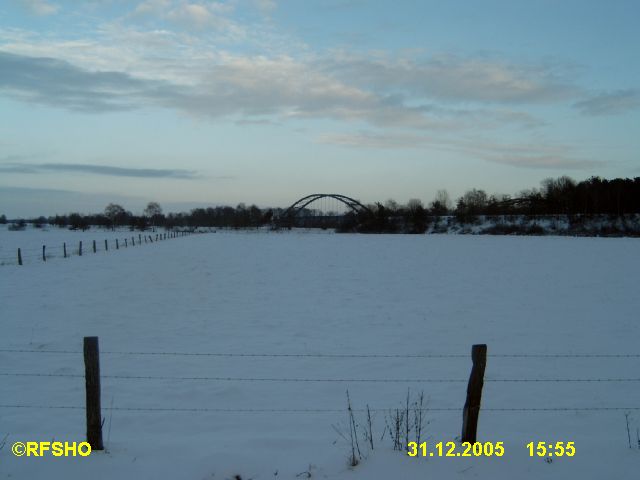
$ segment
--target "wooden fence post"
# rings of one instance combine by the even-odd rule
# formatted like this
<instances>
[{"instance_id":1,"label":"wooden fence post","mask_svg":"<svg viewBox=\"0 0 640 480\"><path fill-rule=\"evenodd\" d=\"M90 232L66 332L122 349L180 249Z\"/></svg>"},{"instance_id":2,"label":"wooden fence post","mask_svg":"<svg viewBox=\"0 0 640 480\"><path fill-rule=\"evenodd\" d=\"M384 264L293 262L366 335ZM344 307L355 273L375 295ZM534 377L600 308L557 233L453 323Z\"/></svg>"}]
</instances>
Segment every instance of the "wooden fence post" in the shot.
<instances>
[{"instance_id":1,"label":"wooden fence post","mask_svg":"<svg viewBox=\"0 0 640 480\"><path fill-rule=\"evenodd\" d=\"M116 250L120 249L119 248L119 244L118 239L115 240Z\"/></svg>"},{"instance_id":2,"label":"wooden fence post","mask_svg":"<svg viewBox=\"0 0 640 480\"><path fill-rule=\"evenodd\" d=\"M44 244L42 247L42 257L43 261L47 262L46 261L46 247Z\"/></svg>"},{"instance_id":3,"label":"wooden fence post","mask_svg":"<svg viewBox=\"0 0 640 480\"><path fill-rule=\"evenodd\" d=\"M65 241L63 244L63 252L64 258L67 258L67 254L66 243Z\"/></svg>"},{"instance_id":4,"label":"wooden fence post","mask_svg":"<svg viewBox=\"0 0 640 480\"><path fill-rule=\"evenodd\" d=\"M108 251L108 241L106 238L104 242L105 244L105 251Z\"/></svg>"},{"instance_id":5,"label":"wooden fence post","mask_svg":"<svg viewBox=\"0 0 640 480\"><path fill-rule=\"evenodd\" d=\"M127 242L127 238L124 239L125 243L125 248L129 247L128 246Z\"/></svg>"},{"instance_id":6,"label":"wooden fence post","mask_svg":"<svg viewBox=\"0 0 640 480\"><path fill-rule=\"evenodd\" d=\"M135 246L135 238L136 237L132 236L132 246Z\"/></svg>"},{"instance_id":7,"label":"wooden fence post","mask_svg":"<svg viewBox=\"0 0 640 480\"><path fill-rule=\"evenodd\" d=\"M92 450L103 450L101 404L99 354L98 337L84 337L84 350L86 397L86 410L87 440L91 446Z\"/></svg>"},{"instance_id":8,"label":"wooden fence post","mask_svg":"<svg viewBox=\"0 0 640 480\"><path fill-rule=\"evenodd\" d=\"M79 241L79 256L82 256L82 241Z\"/></svg>"},{"instance_id":9,"label":"wooden fence post","mask_svg":"<svg viewBox=\"0 0 640 480\"><path fill-rule=\"evenodd\" d=\"M478 344L472 346L472 360L473 364L468 384L466 400L463 412L463 420L461 442L475 443L477 434L477 426L481 402L484 374L486 363L487 344Z\"/></svg>"},{"instance_id":10,"label":"wooden fence post","mask_svg":"<svg viewBox=\"0 0 640 480\"><path fill-rule=\"evenodd\" d=\"M96 253L97 251L96 246L96 242L97 241L93 240L93 252Z\"/></svg>"},{"instance_id":11,"label":"wooden fence post","mask_svg":"<svg viewBox=\"0 0 640 480\"><path fill-rule=\"evenodd\" d=\"M21 249L19 247L18 250L18 265L23 265L22 257L21 253Z\"/></svg>"},{"instance_id":12,"label":"wooden fence post","mask_svg":"<svg viewBox=\"0 0 640 480\"><path fill-rule=\"evenodd\" d=\"M141 234L139 234L139 244L143 243L142 242Z\"/></svg>"}]
</instances>

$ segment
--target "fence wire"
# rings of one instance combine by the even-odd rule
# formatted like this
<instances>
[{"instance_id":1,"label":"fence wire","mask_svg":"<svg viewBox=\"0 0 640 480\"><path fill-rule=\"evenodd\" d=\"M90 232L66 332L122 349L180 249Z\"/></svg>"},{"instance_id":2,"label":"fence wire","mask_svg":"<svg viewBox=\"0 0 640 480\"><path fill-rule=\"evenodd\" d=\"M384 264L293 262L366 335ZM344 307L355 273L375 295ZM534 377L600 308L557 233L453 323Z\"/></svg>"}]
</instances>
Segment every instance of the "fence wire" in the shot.
<instances>
[{"instance_id":1,"label":"fence wire","mask_svg":"<svg viewBox=\"0 0 640 480\"><path fill-rule=\"evenodd\" d=\"M229 352L182 352L160 351L101 351L101 355L155 356L186 356L219 357L290 358L432 358L471 358L469 353L441 354L437 353L429 354L378 354L374 353L354 354L330 353L251 353ZM640 354L631 353L627 354L590 353L578 354L556 354L552 353L526 354L498 354L487 354L487 359L492 358L591 358L602 359L625 358L640 358ZM16 349L0 349L0 353L36 353L59 354L70 354L83 355L81 350Z\"/></svg>"},{"instance_id":2,"label":"fence wire","mask_svg":"<svg viewBox=\"0 0 640 480\"><path fill-rule=\"evenodd\" d=\"M123 375L101 375L103 379L122 380L232 382L328 383L372 383L376 384L447 383L464 383L469 381L465 378L315 378L203 376ZM326 359L404 359L427 358L433 359L470 358L468 353L383 354L375 353L255 353L231 352L176 352L154 351L102 351L101 355L125 356L129 355L140 356L231 357L289 359L313 358ZM250 413L315 414L343 413L345 409L323 408L282 409L262 408L211 408L122 406L106 409L116 411L155 412L201 412L239 414ZM495 407L482 407L483 412L586 412L631 411L640 410L638 406L600 406L514 407L505 408ZM602 377L592 378L495 378L489 377L484 379L484 383L635 383L640 382L640 378ZM617 353L544 353L522 354L496 353L487 358L528 358L555 359L559 358L600 359L640 358L640 354L630 353L621 354ZM1 377L50 377L80 379L85 378L85 374L77 373L0 372ZM51 350L12 348L2 348L0 353L26 354L83 355L82 350ZM82 410L85 406L65 405L36 405L2 404L0 408ZM436 407L424 408L428 411L439 412L460 412L460 407ZM368 409L372 412L388 412L396 409L393 407ZM366 412L366 409L353 409L357 412Z\"/></svg>"},{"instance_id":3,"label":"fence wire","mask_svg":"<svg viewBox=\"0 0 640 480\"><path fill-rule=\"evenodd\" d=\"M103 410L108 411L160 412L199 412L222 413L236 413L240 414L249 413L329 413L333 414L346 412L348 409L282 409L256 408L246 409L238 408L234 409L218 408L161 407L109 407ZM592 412L599 411L631 411L640 410L640 406L611 407L550 407L482 408L482 412L579 412L588 411ZM31 409L37 409L46 410L50 409L71 410L86 410L85 406L75 405L71 406L63 405L35 405L1 404L0 408ZM449 407L426 407L419 410L423 412L460 412L463 408ZM391 407L389 408L368 408L369 412L392 412L399 409L406 411L405 407ZM352 412L366 413L367 409L361 409L352 408ZM408 411L418 411L418 409L409 407Z\"/></svg>"},{"instance_id":4,"label":"fence wire","mask_svg":"<svg viewBox=\"0 0 640 480\"><path fill-rule=\"evenodd\" d=\"M161 376L139 375L100 375L103 379L149 380L195 381L270 382L311 383L466 383L469 379L430 378L408 379L397 379L329 378L272 378L209 376ZM617 382L640 382L640 378L519 378L515 379L505 378L485 378L484 383L499 382L542 383L551 382L555 383L574 382L596 383ZM86 378L83 374L30 373L15 372L0 372L0 376L35 377Z\"/></svg>"}]
</instances>

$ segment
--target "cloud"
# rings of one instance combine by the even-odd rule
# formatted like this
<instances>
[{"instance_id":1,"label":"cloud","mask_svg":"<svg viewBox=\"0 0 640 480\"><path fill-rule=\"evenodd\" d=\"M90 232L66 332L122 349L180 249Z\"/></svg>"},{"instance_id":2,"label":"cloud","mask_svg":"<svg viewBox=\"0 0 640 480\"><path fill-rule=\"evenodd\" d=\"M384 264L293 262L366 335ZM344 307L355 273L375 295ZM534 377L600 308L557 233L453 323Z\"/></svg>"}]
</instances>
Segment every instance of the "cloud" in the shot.
<instances>
[{"instance_id":1,"label":"cloud","mask_svg":"<svg viewBox=\"0 0 640 480\"><path fill-rule=\"evenodd\" d=\"M430 146L434 146L435 142L432 138L421 135L413 134L393 134L374 132L361 131L356 133L332 133L320 135L317 139L318 143L331 144L346 147L361 148L384 149L413 148L421 148Z\"/></svg>"},{"instance_id":2,"label":"cloud","mask_svg":"<svg viewBox=\"0 0 640 480\"><path fill-rule=\"evenodd\" d=\"M145 0L138 4L135 9L133 13L135 15L159 15L164 13L171 5L171 0Z\"/></svg>"},{"instance_id":3,"label":"cloud","mask_svg":"<svg viewBox=\"0 0 640 480\"><path fill-rule=\"evenodd\" d=\"M0 69L3 73L0 77L0 92L27 102L64 107L69 109L90 112L100 112L135 108L130 98L149 89L149 85L134 79L126 74L115 72L90 72L74 66L67 62L50 58L38 58L12 54L0 51Z\"/></svg>"},{"instance_id":4,"label":"cloud","mask_svg":"<svg viewBox=\"0 0 640 480\"><path fill-rule=\"evenodd\" d=\"M604 166L606 162L577 156L574 148L566 145L519 143L505 143L489 142L478 140L465 140L455 146L469 155L484 159L490 162L522 168L545 169L578 170Z\"/></svg>"},{"instance_id":5,"label":"cloud","mask_svg":"<svg viewBox=\"0 0 640 480\"><path fill-rule=\"evenodd\" d=\"M59 6L49 2L45 0L21 0L21 3L31 12L36 15L43 16L52 15L58 12Z\"/></svg>"},{"instance_id":6,"label":"cloud","mask_svg":"<svg viewBox=\"0 0 640 480\"><path fill-rule=\"evenodd\" d=\"M230 115L239 115L249 118L256 116L277 115L287 118L330 118L355 121L363 121L382 126L392 125L419 128L432 128L438 123L428 119L420 109L405 106L400 97L380 97L309 69L306 65L287 57L275 58L226 56L203 72L197 83L189 85L138 78L126 73L116 72L88 71L64 61L50 58L30 57L0 51L0 70L8 72L0 78L0 92L27 102L63 107L72 110L97 113L146 107L150 106L172 108L195 115L215 118Z\"/></svg>"},{"instance_id":7,"label":"cloud","mask_svg":"<svg viewBox=\"0 0 640 480\"><path fill-rule=\"evenodd\" d=\"M622 113L640 108L640 90L634 89L627 89L604 93L594 96L586 100L580 101L574 104L574 107L578 109L582 114L595 116L604 115L610 115Z\"/></svg>"},{"instance_id":8,"label":"cloud","mask_svg":"<svg viewBox=\"0 0 640 480\"><path fill-rule=\"evenodd\" d=\"M479 57L466 58L453 55L437 55L420 61L408 59L375 58L349 55L338 52L335 59L324 62L324 67L340 78L355 80L376 90L389 90L398 89L420 97L450 102L469 102L515 104L531 104L560 102L576 96L578 89L569 82L562 80L562 76L552 66L538 65L533 66L512 64L501 60Z\"/></svg>"},{"instance_id":9,"label":"cloud","mask_svg":"<svg viewBox=\"0 0 640 480\"><path fill-rule=\"evenodd\" d=\"M430 130L437 129L495 128L506 125L532 128L544 124L529 113L518 111L517 106L533 103L563 102L578 91L551 67L515 65L493 59L436 55L419 61L371 54L355 56L332 52L323 56L309 52L297 55L232 53L215 48L195 35L159 29L141 31L120 25L112 25L100 29L102 39L65 41L19 37L14 41L6 41L0 54L0 68L11 73L0 80L0 92L21 100L86 112L103 112L151 107L169 108L195 116L214 118L233 116L233 121L250 121L270 116L277 122L300 118L325 119L364 123L378 127ZM213 18L216 9L231 8L226 4L177 2L168 0L147 0L136 7L138 14L191 18L191 24Z\"/></svg>"},{"instance_id":10,"label":"cloud","mask_svg":"<svg viewBox=\"0 0 640 480\"><path fill-rule=\"evenodd\" d=\"M241 37L245 34L243 27L229 18L228 14L233 10L232 4L227 3L210 1L206 2L200 2L180 0L145 0L136 6L129 16L131 18L150 17L163 20L186 29L198 31L211 28L221 31L226 31L234 36Z\"/></svg>"},{"instance_id":11,"label":"cloud","mask_svg":"<svg viewBox=\"0 0 640 480\"><path fill-rule=\"evenodd\" d=\"M274 0L253 0L254 3L257 8L261 11L265 13L269 13L273 11L277 8L277 2Z\"/></svg>"},{"instance_id":12,"label":"cloud","mask_svg":"<svg viewBox=\"0 0 640 480\"><path fill-rule=\"evenodd\" d=\"M46 163L38 164L0 163L0 172L7 173L19 173L34 174L50 172L71 172L122 177L149 178L193 179L198 177L197 173L189 170L171 169L156 169L136 168L118 167L102 165L82 164Z\"/></svg>"},{"instance_id":13,"label":"cloud","mask_svg":"<svg viewBox=\"0 0 640 480\"><path fill-rule=\"evenodd\" d=\"M317 138L318 143L323 143L355 148L388 149L431 149L462 154L472 158L476 158L495 163L523 168L546 169L569 169L578 170L603 166L605 162L575 157L570 147L511 143L503 144L463 138L448 138L406 133L385 133L373 131L362 131L354 133L333 133L321 135Z\"/></svg>"},{"instance_id":14,"label":"cloud","mask_svg":"<svg viewBox=\"0 0 640 480\"><path fill-rule=\"evenodd\" d=\"M604 162L600 161L567 157L559 155L538 155L532 154L530 155L488 155L484 157L487 160L497 163L523 168L548 169L559 169L564 170L568 169L579 170L603 166Z\"/></svg>"}]
</instances>

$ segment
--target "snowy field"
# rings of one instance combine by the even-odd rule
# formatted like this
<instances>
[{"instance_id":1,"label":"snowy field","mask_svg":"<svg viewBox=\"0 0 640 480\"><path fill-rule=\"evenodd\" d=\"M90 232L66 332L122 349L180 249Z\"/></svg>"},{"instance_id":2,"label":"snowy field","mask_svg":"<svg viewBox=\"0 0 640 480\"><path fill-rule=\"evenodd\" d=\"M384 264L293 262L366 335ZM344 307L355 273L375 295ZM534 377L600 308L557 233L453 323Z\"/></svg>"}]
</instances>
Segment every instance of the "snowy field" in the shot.
<instances>
[{"instance_id":1,"label":"snowy field","mask_svg":"<svg viewBox=\"0 0 640 480\"><path fill-rule=\"evenodd\" d=\"M95 254L0 266L1 337L0 342L0 439L7 437L0 453L0 478L131 479L282 479L313 478L378 480L441 478L547 479L636 479L640 468L640 449L629 449L625 413L634 445L640 417L640 349L640 241L636 239L430 235L424 236L217 232ZM474 343L486 343L489 349L478 440L505 443L505 455L500 458L412 458L393 449L387 432L381 441L388 410L401 407L408 391L427 395L425 434L429 443L454 440L459 436L470 362L469 351ZM87 458L13 457L10 446L16 441L83 441L85 437L82 337L100 336L105 450ZM43 244L109 239L104 231L74 232L63 230L12 232L0 230L3 255L22 245L37 249ZM374 451L360 439L363 460L355 467L349 467L350 446L338 432L348 436L346 389L355 409L373 408ZM576 442L574 458L530 458L525 444L532 442ZM618 381L509 382L500 380L551 380L605 379ZM364 425L364 414L356 412L356 420Z\"/></svg>"}]
</instances>

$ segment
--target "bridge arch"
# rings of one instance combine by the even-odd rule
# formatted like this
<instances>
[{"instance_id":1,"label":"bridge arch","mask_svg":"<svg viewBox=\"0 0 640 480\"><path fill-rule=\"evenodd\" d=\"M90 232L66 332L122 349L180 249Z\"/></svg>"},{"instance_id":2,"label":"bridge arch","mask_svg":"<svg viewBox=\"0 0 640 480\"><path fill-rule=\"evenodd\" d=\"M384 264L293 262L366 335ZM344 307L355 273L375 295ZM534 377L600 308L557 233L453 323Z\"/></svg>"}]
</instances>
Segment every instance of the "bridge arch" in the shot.
<instances>
[{"instance_id":1,"label":"bridge arch","mask_svg":"<svg viewBox=\"0 0 640 480\"><path fill-rule=\"evenodd\" d=\"M280 218L288 218L295 217L298 213L311 204L323 198L332 198L342 203L355 213L370 212L369 208L361 203L359 201L345 195L337 194L315 193L317 194L311 194L301 198L288 207L280 216Z\"/></svg>"}]
</instances>

